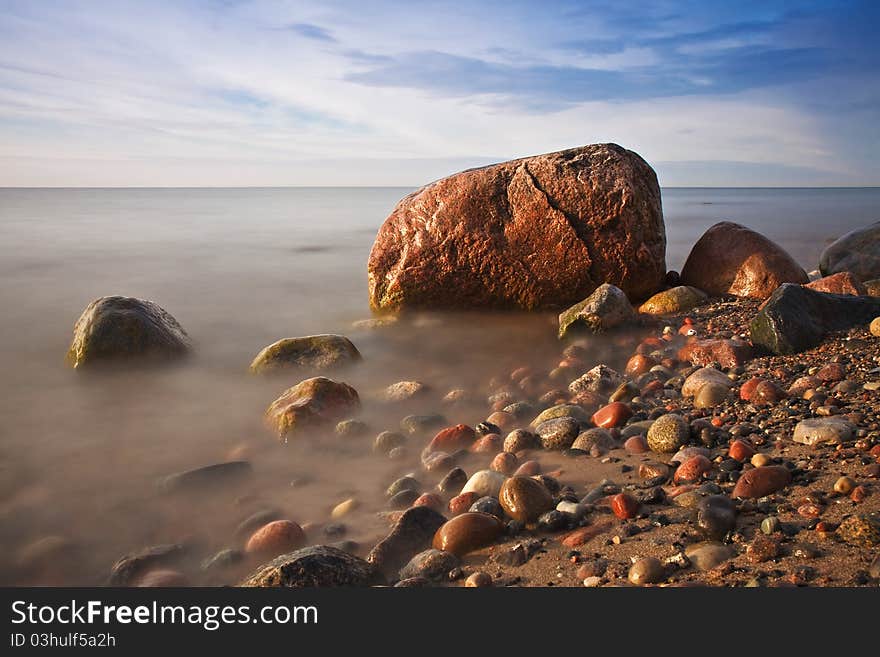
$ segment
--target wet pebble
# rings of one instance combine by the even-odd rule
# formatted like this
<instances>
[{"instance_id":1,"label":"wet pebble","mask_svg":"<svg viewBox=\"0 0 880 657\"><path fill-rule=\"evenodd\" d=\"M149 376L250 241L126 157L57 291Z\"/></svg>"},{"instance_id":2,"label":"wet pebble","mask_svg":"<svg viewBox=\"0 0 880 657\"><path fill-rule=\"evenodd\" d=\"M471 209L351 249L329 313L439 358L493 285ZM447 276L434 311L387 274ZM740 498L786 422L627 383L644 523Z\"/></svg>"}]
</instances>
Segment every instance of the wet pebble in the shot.
<instances>
[{"instance_id":1,"label":"wet pebble","mask_svg":"<svg viewBox=\"0 0 880 657\"><path fill-rule=\"evenodd\" d=\"M653 557L643 557L636 560L629 569L628 578L631 583L638 586L657 583L661 581L665 578L665 569L662 563L657 559Z\"/></svg>"},{"instance_id":2,"label":"wet pebble","mask_svg":"<svg viewBox=\"0 0 880 657\"><path fill-rule=\"evenodd\" d=\"M297 523L287 520L276 520L265 525L252 534L247 543L245 549L246 553L262 559L268 559L298 549L306 543L305 533Z\"/></svg>"},{"instance_id":3,"label":"wet pebble","mask_svg":"<svg viewBox=\"0 0 880 657\"><path fill-rule=\"evenodd\" d=\"M679 415L670 413L657 418L648 431L647 442L651 450L661 453L673 453L686 443L690 436L690 427L686 420Z\"/></svg>"},{"instance_id":4,"label":"wet pebble","mask_svg":"<svg viewBox=\"0 0 880 657\"><path fill-rule=\"evenodd\" d=\"M448 521L437 530L433 540L433 548L443 550L461 556L485 546L491 543L503 533L504 525L495 517L489 514L468 512L457 516Z\"/></svg>"},{"instance_id":5,"label":"wet pebble","mask_svg":"<svg viewBox=\"0 0 880 657\"><path fill-rule=\"evenodd\" d=\"M505 513L510 517L526 524L534 523L539 516L553 508L553 500L549 491L540 483L534 479L527 477L511 477L504 482L500 489L499 502Z\"/></svg>"}]
</instances>

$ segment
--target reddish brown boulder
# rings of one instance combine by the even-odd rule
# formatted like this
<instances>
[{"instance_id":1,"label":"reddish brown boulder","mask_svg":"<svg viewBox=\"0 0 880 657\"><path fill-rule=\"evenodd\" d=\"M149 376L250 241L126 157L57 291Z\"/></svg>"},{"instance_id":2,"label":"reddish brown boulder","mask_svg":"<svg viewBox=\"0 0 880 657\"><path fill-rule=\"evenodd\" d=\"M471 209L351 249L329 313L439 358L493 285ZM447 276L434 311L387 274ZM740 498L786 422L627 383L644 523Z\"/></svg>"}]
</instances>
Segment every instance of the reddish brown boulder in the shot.
<instances>
[{"instance_id":1,"label":"reddish brown boulder","mask_svg":"<svg viewBox=\"0 0 880 657\"><path fill-rule=\"evenodd\" d=\"M684 345L679 351L677 355L678 360L700 366L706 366L716 362L724 368L738 367L743 365L753 357L751 345L741 340L735 339L719 339L694 340Z\"/></svg>"},{"instance_id":2,"label":"reddish brown boulder","mask_svg":"<svg viewBox=\"0 0 880 657\"><path fill-rule=\"evenodd\" d=\"M442 451L453 452L459 449L466 449L471 447L474 443L476 439L476 434L474 429L467 425L463 424L459 424L454 426L443 429L435 435L428 447L428 452Z\"/></svg>"},{"instance_id":3,"label":"reddish brown boulder","mask_svg":"<svg viewBox=\"0 0 880 657\"><path fill-rule=\"evenodd\" d=\"M560 309L588 297L601 283L610 283L622 289L632 301L646 298L658 290L665 277L665 233L657 175L640 156L615 144L597 144L468 170L427 185L401 200L379 230L368 264L370 304L377 309L410 307Z\"/></svg>"},{"instance_id":4,"label":"reddish brown boulder","mask_svg":"<svg viewBox=\"0 0 880 657\"><path fill-rule=\"evenodd\" d=\"M694 246L681 272L681 283L696 287L714 296L729 295L759 299L765 299L783 283L806 284L809 280L803 269L778 245L762 235L744 226L730 222L721 222L708 229Z\"/></svg>"},{"instance_id":5,"label":"reddish brown boulder","mask_svg":"<svg viewBox=\"0 0 880 657\"><path fill-rule=\"evenodd\" d=\"M818 279L805 285L805 287L821 292L839 294L858 295L867 295L868 292L864 284L860 281L850 272L841 272Z\"/></svg>"}]
</instances>

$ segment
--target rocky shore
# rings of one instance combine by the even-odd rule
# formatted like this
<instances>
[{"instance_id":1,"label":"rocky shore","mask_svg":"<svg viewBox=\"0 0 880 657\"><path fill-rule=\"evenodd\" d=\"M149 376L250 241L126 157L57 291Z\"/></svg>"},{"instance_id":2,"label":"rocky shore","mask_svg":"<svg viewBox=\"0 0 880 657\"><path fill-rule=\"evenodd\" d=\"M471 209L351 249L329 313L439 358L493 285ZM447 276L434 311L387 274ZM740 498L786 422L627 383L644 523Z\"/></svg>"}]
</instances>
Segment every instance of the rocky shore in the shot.
<instances>
[{"instance_id":1,"label":"rocky shore","mask_svg":"<svg viewBox=\"0 0 880 657\"><path fill-rule=\"evenodd\" d=\"M579 167L607 186L593 198L626 201L626 249L640 253L632 224L654 235L640 261L652 280L633 278L635 270L608 259L626 291L603 276L584 282L584 298L558 315L559 352L539 364L526 357L513 368L487 372L480 387L438 390L429 378L394 382L377 395L364 395L344 381L347 367L369 368L369 358L347 338L332 334L281 339L259 351L251 366L251 375L277 377L290 383L266 409L265 424L283 451L319 443L330 453L356 453L394 474L374 483L385 495L324 500L322 517L288 517L269 501L247 515L220 545L191 541L144 547L111 566L109 584L155 586L198 584L261 586L877 586L880 581L880 298L877 223L830 246L821 259L822 271L808 275L780 246L744 226L721 221L697 242L683 269L656 280L657 249L665 243L652 171L635 153L605 146L477 171L478 180L442 181L403 201L381 233L371 259L373 305L422 305L436 282L383 255L382 240L393 240L394 259L409 251L399 239L428 240L397 229L413 217L407 208L448 191L457 196L477 184L525 185L549 204L566 239L589 244L584 230L607 231L603 221L579 227L571 209L563 211L538 178L555 170L557 183ZM179 359L194 347L173 316L152 302L108 296L92 303L77 323L69 360L78 370L108 360L130 362L132 357ZM221 491L261 476L243 451L230 460L163 477L158 487L185 507L194 491ZM557 287L483 288L477 279L463 299L503 307L558 307ZM485 276L448 259L459 251L447 243L441 262L447 276ZM32 566L64 549L49 543L24 548ZM359 330L391 330L405 315L357 325ZM367 515L379 531L350 532L350 519ZM444 306L454 298L452 281L440 277ZM597 360L597 337L614 348L609 357ZM379 407L384 427L361 419ZM596 257L586 270L597 277L605 266ZM643 206L629 196L635 188L650 197ZM630 205L651 217L647 229ZM564 198L576 198L569 186L560 183ZM607 158L611 173L595 169Z\"/></svg>"}]
</instances>

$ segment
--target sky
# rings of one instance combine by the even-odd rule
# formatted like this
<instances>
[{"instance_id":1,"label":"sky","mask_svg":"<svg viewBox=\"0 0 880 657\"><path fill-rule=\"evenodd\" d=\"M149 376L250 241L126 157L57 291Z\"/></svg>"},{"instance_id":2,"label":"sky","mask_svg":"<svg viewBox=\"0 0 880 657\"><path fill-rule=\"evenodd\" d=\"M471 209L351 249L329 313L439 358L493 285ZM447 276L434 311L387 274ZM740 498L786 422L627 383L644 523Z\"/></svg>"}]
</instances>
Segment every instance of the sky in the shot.
<instances>
[{"instance_id":1,"label":"sky","mask_svg":"<svg viewBox=\"0 0 880 657\"><path fill-rule=\"evenodd\" d=\"M522 1L224 0L0 0L0 186L140 186L419 185L465 168L597 142L615 142L640 153L654 168L664 186L880 186L880 75L880 1L561 0Z\"/></svg>"}]
</instances>

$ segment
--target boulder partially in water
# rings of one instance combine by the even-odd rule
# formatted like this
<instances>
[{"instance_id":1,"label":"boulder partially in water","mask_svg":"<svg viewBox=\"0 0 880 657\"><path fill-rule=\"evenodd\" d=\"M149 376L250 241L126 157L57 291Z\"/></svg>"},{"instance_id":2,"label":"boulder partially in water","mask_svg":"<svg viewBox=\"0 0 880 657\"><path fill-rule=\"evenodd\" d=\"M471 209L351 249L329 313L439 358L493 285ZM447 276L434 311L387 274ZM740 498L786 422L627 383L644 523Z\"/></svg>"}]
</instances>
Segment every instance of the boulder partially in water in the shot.
<instances>
[{"instance_id":1,"label":"boulder partially in water","mask_svg":"<svg viewBox=\"0 0 880 657\"><path fill-rule=\"evenodd\" d=\"M280 441L285 442L304 429L334 423L349 416L360 409L360 401L357 391L349 385L323 377L314 377L303 381L287 390L268 407L265 416L267 425L278 434Z\"/></svg>"},{"instance_id":2,"label":"boulder partially in water","mask_svg":"<svg viewBox=\"0 0 880 657\"><path fill-rule=\"evenodd\" d=\"M880 278L880 220L864 228L852 231L844 235L824 249L820 257L819 268L823 276L848 271L862 281L867 281Z\"/></svg>"},{"instance_id":3,"label":"boulder partially in water","mask_svg":"<svg viewBox=\"0 0 880 657\"><path fill-rule=\"evenodd\" d=\"M75 324L73 339L67 353L67 361L72 367L77 368L113 360L140 359L167 360L182 357L192 348L190 338L174 317L152 301L120 296L106 296L95 300L88 305Z\"/></svg>"},{"instance_id":4,"label":"boulder partially in water","mask_svg":"<svg viewBox=\"0 0 880 657\"><path fill-rule=\"evenodd\" d=\"M262 349L251 363L250 370L254 373L276 372L291 369L326 370L341 367L361 360L361 355L353 343L343 335L323 334L293 338L284 338Z\"/></svg>"},{"instance_id":5,"label":"boulder partially in water","mask_svg":"<svg viewBox=\"0 0 880 657\"><path fill-rule=\"evenodd\" d=\"M301 549L280 556L260 567L239 585L243 587L285 587L300 588L323 587L363 587L381 583L382 578L372 566L364 560L332 546L318 545Z\"/></svg>"},{"instance_id":6,"label":"boulder partially in water","mask_svg":"<svg viewBox=\"0 0 880 657\"><path fill-rule=\"evenodd\" d=\"M625 293L620 288L606 283L601 285L587 298L569 308L559 315L559 337L564 338L581 332L601 332L633 322L636 318L636 314Z\"/></svg>"},{"instance_id":7,"label":"boulder partially in water","mask_svg":"<svg viewBox=\"0 0 880 657\"><path fill-rule=\"evenodd\" d=\"M657 175L640 156L615 144L596 144L465 171L424 186L401 200L379 230L368 265L370 305L377 309L434 308L559 309L586 297L605 281L621 288L631 299L645 299L659 289L665 277L665 233Z\"/></svg>"},{"instance_id":8,"label":"boulder partially in water","mask_svg":"<svg viewBox=\"0 0 880 657\"><path fill-rule=\"evenodd\" d=\"M726 221L715 224L705 232L693 247L681 272L681 282L686 285L693 286L714 296L730 295L764 300L783 283L796 283L803 284L809 282L807 274L782 247L760 234L742 225Z\"/></svg>"},{"instance_id":9,"label":"boulder partially in water","mask_svg":"<svg viewBox=\"0 0 880 657\"><path fill-rule=\"evenodd\" d=\"M842 295L818 292L799 285L786 284L777 289L750 323L751 342L756 346L778 355L799 353L818 345L827 333L834 331L847 330L856 326L865 325L880 314L880 297Z\"/></svg>"}]
</instances>

